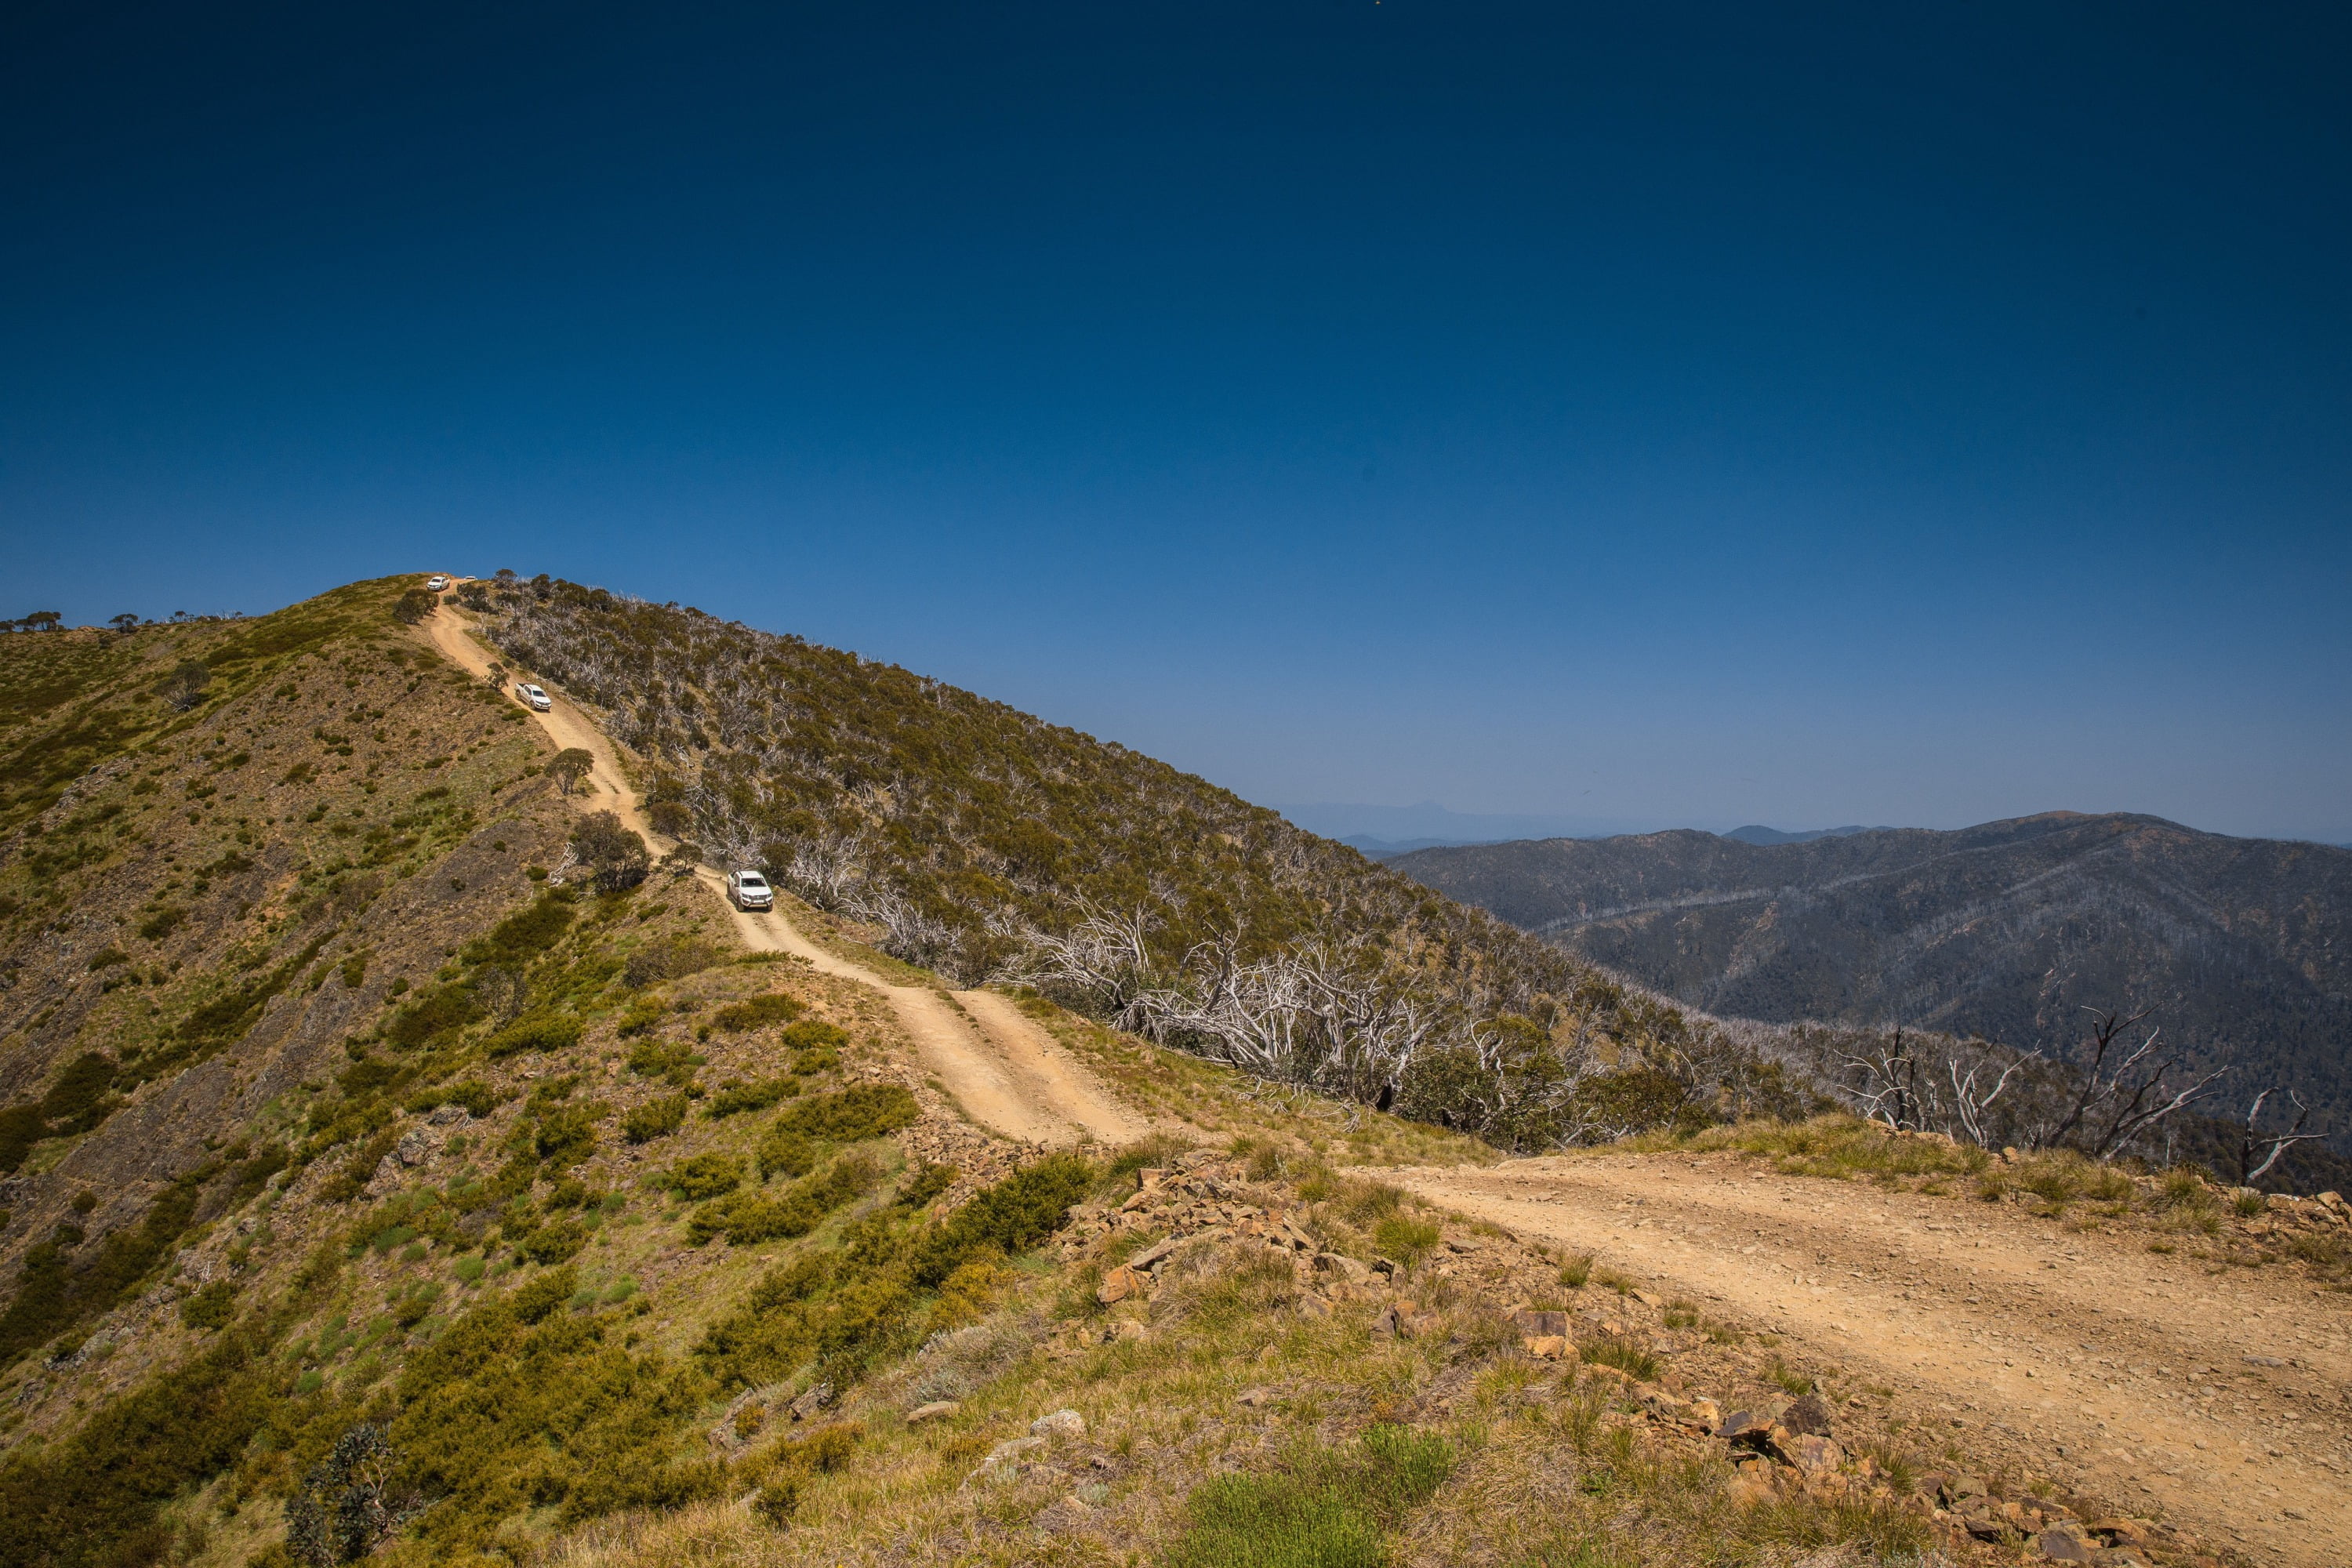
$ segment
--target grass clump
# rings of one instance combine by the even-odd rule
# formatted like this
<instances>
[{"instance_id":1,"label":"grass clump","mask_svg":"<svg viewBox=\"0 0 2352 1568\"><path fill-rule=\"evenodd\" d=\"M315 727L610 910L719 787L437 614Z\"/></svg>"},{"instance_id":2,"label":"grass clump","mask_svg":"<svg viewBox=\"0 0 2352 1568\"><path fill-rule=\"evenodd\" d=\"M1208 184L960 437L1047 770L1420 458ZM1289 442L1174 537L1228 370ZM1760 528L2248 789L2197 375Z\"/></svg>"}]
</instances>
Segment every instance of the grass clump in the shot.
<instances>
[{"instance_id":1,"label":"grass clump","mask_svg":"<svg viewBox=\"0 0 2352 1568\"><path fill-rule=\"evenodd\" d=\"M1371 1238L1380 1254L1409 1266L1415 1264L1437 1247L1440 1239L1440 1229L1434 1225L1396 1214L1379 1221L1372 1230Z\"/></svg>"},{"instance_id":2,"label":"grass clump","mask_svg":"<svg viewBox=\"0 0 2352 1568\"><path fill-rule=\"evenodd\" d=\"M1581 1289L1589 1282L1592 1275L1595 1261L1591 1254L1575 1254L1562 1262L1558 1277L1559 1285L1570 1289Z\"/></svg>"},{"instance_id":3,"label":"grass clump","mask_svg":"<svg viewBox=\"0 0 2352 1568\"><path fill-rule=\"evenodd\" d=\"M1662 1369L1655 1357L1629 1340L1612 1336L1589 1342L1579 1352L1586 1363L1612 1367L1642 1382L1654 1381Z\"/></svg>"},{"instance_id":4,"label":"grass clump","mask_svg":"<svg viewBox=\"0 0 2352 1568\"><path fill-rule=\"evenodd\" d=\"M1187 1504L1185 1529L1167 1560L1177 1568L1377 1568L1390 1561L1385 1533L1400 1526L1410 1510L1428 1501L1446 1479L1454 1465L1453 1448L1444 1437L1384 1426L1371 1427L1351 1449L1296 1451L1275 1473L1221 1477L1196 1488Z\"/></svg>"}]
</instances>

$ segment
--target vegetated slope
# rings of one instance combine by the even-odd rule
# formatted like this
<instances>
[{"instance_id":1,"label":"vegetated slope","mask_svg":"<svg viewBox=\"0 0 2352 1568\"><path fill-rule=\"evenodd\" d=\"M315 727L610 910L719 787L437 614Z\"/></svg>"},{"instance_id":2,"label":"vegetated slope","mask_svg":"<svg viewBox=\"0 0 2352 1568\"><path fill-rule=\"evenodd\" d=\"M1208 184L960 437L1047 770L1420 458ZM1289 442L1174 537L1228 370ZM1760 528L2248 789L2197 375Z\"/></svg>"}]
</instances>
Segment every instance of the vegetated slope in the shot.
<instances>
[{"instance_id":1,"label":"vegetated slope","mask_svg":"<svg viewBox=\"0 0 2352 1568\"><path fill-rule=\"evenodd\" d=\"M1843 1455L1788 1440L1776 1460L1708 1436L1658 1376L1753 1410L1801 1372L1751 1331L1629 1299L1569 1261L1430 1216L1326 1160L1456 1160L1465 1141L1358 1109L1271 1095L1213 1065L1154 1050L1024 997L1030 1013L1235 1156L1208 1159L1165 1142L1102 1162L1034 1157L973 1127L939 1097L874 989L735 947L730 924L689 877L584 885L566 853L573 810L539 768L551 748L482 685L453 676L391 619L396 584L374 584L249 625L143 632L123 644L0 646L0 657L88 660L67 696L8 733L14 759L42 758L42 736L106 722L113 739L16 799L0 873L13 903L0 1018L16 1139L0 1322L0 1565L173 1563L251 1568L313 1562L680 1561L711 1542L749 1561L803 1561L834 1547L1013 1560L1160 1548L1209 1563L1265 1526L1441 1561L1584 1553L1656 1563L1834 1547L1986 1556L1934 1513L1935 1487L1893 1410L1843 1410ZM1565 1312L1583 1354L1562 1365L1528 1350L1514 1305ZM148 700L158 673L208 657L207 679L184 708Z\"/></svg>"},{"instance_id":2,"label":"vegetated slope","mask_svg":"<svg viewBox=\"0 0 2352 1568\"><path fill-rule=\"evenodd\" d=\"M1391 863L1417 879L1712 1014L1785 1022L1810 1018L1875 1026L1900 1022L2062 1054L2083 1036L2084 1006L2159 1005L2155 1023L2198 1064L2235 1063L2230 1095L2241 1103L2264 1086L2294 1087L2309 1100L2346 1150L2352 1143L2352 854L2315 844L2231 838L2141 816L2054 813L1954 831L1879 830L1790 845L1756 846L1689 831L1591 841L1558 840L1416 851Z\"/></svg>"},{"instance_id":3,"label":"vegetated slope","mask_svg":"<svg viewBox=\"0 0 2352 1568\"><path fill-rule=\"evenodd\" d=\"M558 581L503 579L463 591L504 656L592 707L608 732L651 763L649 814L659 830L692 839L731 865L755 865L814 904L869 921L883 950L968 984L1026 977L1065 1000L1264 1072L1525 1146L1555 1143L1594 1126L1671 1116L1694 1094L1712 1112L1721 1099L1793 1100L1783 1086L1672 1007L1619 984L1588 965L1169 765L908 671L803 641ZM1673 1092L1635 1096L1599 1066L1678 1073Z\"/></svg>"}]
</instances>

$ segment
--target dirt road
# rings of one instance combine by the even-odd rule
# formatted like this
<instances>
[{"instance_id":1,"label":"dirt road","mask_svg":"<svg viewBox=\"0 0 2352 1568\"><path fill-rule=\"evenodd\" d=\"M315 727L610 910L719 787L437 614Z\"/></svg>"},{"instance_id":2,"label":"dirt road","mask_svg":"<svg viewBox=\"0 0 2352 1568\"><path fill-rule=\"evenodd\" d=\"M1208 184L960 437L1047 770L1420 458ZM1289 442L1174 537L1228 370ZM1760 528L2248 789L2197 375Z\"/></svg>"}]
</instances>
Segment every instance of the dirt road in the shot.
<instances>
[{"instance_id":1,"label":"dirt road","mask_svg":"<svg viewBox=\"0 0 2352 1568\"><path fill-rule=\"evenodd\" d=\"M2170 1255L2150 1254L2146 1235L2072 1232L2010 1207L1769 1173L1734 1157L1601 1154L1511 1162L1493 1168L1415 1169L1388 1176L1437 1204L1594 1257L1665 1294L1690 1296L1710 1313L1783 1334L1857 1384L1890 1386L1926 1431L1962 1424L1973 1449L2013 1452L2023 1473L2053 1476L2130 1512L2163 1514L2261 1563L2341 1566L2352 1557L2352 1300L2273 1271L2211 1271L2184 1246Z\"/></svg>"},{"instance_id":2,"label":"dirt road","mask_svg":"<svg viewBox=\"0 0 2352 1568\"><path fill-rule=\"evenodd\" d=\"M722 874L705 868L697 878L719 901L749 947L800 956L820 971L881 990L914 1042L923 1065L973 1120L1007 1137L1045 1145L1066 1145L1091 1139L1112 1143L1129 1142L1150 1131L1149 1124L1124 1107L1098 1079L1004 998L977 990L950 994L923 986L899 984L813 942L782 910L760 914L738 910L727 900ZM583 810L611 810L662 853L671 843L652 830L612 744L589 717L551 688L551 710L534 715L558 746L583 748L594 758L593 770L576 797ZM446 603L423 625L435 649L473 676L487 680L493 656L456 605Z\"/></svg>"}]
</instances>

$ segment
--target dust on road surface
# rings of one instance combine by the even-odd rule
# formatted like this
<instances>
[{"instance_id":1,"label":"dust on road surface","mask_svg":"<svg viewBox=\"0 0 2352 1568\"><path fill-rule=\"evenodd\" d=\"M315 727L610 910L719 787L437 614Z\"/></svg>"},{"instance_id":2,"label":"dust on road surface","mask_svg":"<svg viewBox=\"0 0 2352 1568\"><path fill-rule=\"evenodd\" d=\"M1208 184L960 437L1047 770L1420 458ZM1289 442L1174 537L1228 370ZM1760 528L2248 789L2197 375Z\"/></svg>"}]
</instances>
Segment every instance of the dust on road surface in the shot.
<instances>
[{"instance_id":1,"label":"dust on road surface","mask_svg":"<svg viewBox=\"0 0 2352 1568\"><path fill-rule=\"evenodd\" d=\"M924 1066L972 1119L1003 1135L1042 1145L1066 1145L1089 1139L1121 1144L1145 1135L1150 1124L1123 1105L1100 1080L1006 999L988 992L946 993L925 986L898 984L814 942L788 918L781 893L773 912L745 912L727 899L721 873L706 868L696 878L719 899L748 947L800 956L818 971L875 987L883 994L912 1039ZM652 829L612 743L590 718L551 686L551 710L532 713L559 747L584 749L593 759L593 770L572 798L584 811L610 810L660 852L672 843ZM423 626L436 650L477 679L487 680L494 656L454 604L445 602Z\"/></svg>"},{"instance_id":2,"label":"dust on road surface","mask_svg":"<svg viewBox=\"0 0 2352 1568\"><path fill-rule=\"evenodd\" d=\"M1960 1421L1970 1442L2135 1513L2157 1511L2261 1562L2336 1567L2352 1562L2351 1301L2281 1271L2234 1269L2217 1275L2181 1250L2152 1255L2145 1234L2073 1232L2015 1209L1839 1181L1780 1175L1728 1155L1601 1154L1512 1161L1489 1168L1415 1168L1381 1174L1433 1203L1597 1258L1667 1294L1688 1295L1720 1315L1783 1334L1849 1376L1895 1389L1927 1421Z\"/></svg>"}]
</instances>

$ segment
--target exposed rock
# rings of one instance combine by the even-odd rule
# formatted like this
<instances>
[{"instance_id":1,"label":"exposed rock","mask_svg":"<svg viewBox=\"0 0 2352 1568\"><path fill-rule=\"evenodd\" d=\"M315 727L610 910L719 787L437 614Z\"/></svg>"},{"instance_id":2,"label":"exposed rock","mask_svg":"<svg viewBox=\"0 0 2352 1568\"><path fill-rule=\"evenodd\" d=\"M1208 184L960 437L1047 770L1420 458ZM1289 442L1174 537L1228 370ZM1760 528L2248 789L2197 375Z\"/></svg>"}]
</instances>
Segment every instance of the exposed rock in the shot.
<instances>
[{"instance_id":1,"label":"exposed rock","mask_svg":"<svg viewBox=\"0 0 2352 1568\"><path fill-rule=\"evenodd\" d=\"M919 1405L907 1414L905 1420L910 1426L955 1415L961 1409L961 1402L954 1400L936 1400Z\"/></svg>"},{"instance_id":2,"label":"exposed rock","mask_svg":"<svg viewBox=\"0 0 2352 1568\"><path fill-rule=\"evenodd\" d=\"M2069 1530L2054 1528L2039 1532L2032 1543L2042 1557L2054 1562L2090 1563L2097 1560L2105 1554Z\"/></svg>"},{"instance_id":3,"label":"exposed rock","mask_svg":"<svg viewBox=\"0 0 2352 1568\"><path fill-rule=\"evenodd\" d=\"M1315 1254L1314 1265L1318 1271L1334 1274L1351 1283L1368 1280L1372 1277L1370 1269L1357 1260L1340 1254L1327 1251Z\"/></svg>"},{"instance_id":4,"label":"exposed rock","mask_svg":"<svg viewBox=\"0 0 2352 1568\"><path fill-rule=\"evenodd\" d=\"M1809 1479L1832 1474L1843 1465L1845 1457L1842 1448L1834 1440L1822 1436L1790 1432L1784 1426L1772 1428L1769 1439L1772 1452Z\"/></svg>"},{"instance_id":5,"label":"exposed rock","mask_svg":"<svg viewBox=\"0 0 2352 1568\"><path fill-rule=\"evenodd\" d=\"M1816 1396L1809 1394L1795 1400L1784 1410L1780 1418L1780 1424L1793 1433L1812 1435L1825 1437L1832 1435L1831 1414L1826 1405Z\"/></svg>"},{"instance_id":6,"label":"exposed rock","mask_svg":"<svg viewBox=\"0 0 2352 1568\"><path fill-rule=\"evenodd\" d=\"M793 1401L788 1408L792 1419L797 1422L821 1412L833 1403L835 1392L832 1384L827 1382L815 1384Z\"/></svg>"},{"instance_id":7,"label":"exposed rock","mask_svg":"<svg viewBox=\"0 0 2352 1568\"><path fill-rule=\"evenodd\" d=\"M1178 1238L1171 1237L1155 1244L1130 1258L1126 1267L1134 1270L1149 1270L1173 1254L1181 1244Z\"/></svg>"},{"instance_id":8,"label":"exposed rock","mask_svg":"<svg viewBox=\"0 0 2352 1568\"><path fill-rule=\"evenodd\" d=\"M401 1136L394 1147L394 1153L403 1166L413 1168L423 1163L438 1151L439 1139L425 1127L418 1126L411 1129Z\"/></svg>"},{"instance_id":9,"label":"exposed rock","mask_svg":"<svg viewBox=\"0 0 2352 1568\"><path fill-rule=\"evenodd\" d=\"M1523 1337L1521 1345L1531 1355L1541 1360L1565 1360L1570 1356L1572 1348L1570 1341L1563 1335L1550 1334Z\"/></svg>"},{"instance_id":10,"label":"exposed rock","mask_svg":"<svg viewBox=\"0 0 2352 1568\"><path fill-rule=\"evenodd\" d=\"M1569 1336L1572 1331L1570 1315L1566 1311L1528 1310L1524 1309L1512 1313L1514 1325L1522 1336Z\"/></svg>"},{"instance_id":11,"label":"exposed rock","mask_svg":"<svg viewBox=\"0 0 2352 1568\"><path fill-rule=\"evenodd\" d=\"M463 1123L471 1121L471 1113L464 1105L446 1104L436 1108L426 1116L425 1121L429 1125L444 1127Z\"/></svg>"},{"instance_id":12,"label":"exposed rock","mask_svg":"<svg viewBox=\"0 0 2352 1568\"><path fill-rule=\"evenodd\" d=\"M1244 1391L1238 1397L1238 1403L1245 1407L1254 1408L1263 1407L1276 1397L1276 1391L1265 1385L1256 1385Z\"/></svg>"},{"instance_id":13,"label":"exposed rock","mask_svg":"<svg viewBox=\"0 0 2352 1568\"><path fill-rule=\"evenodd\" d=\"M1737 1445L1760 1447L1769 1437L1773 1424L1770 1417L1753 1412L1742 1410L1727 1416L1717 1430L1717 1436Z\"/></svg>"},{"instance_id":14,"label":"exposed rock","mask_svg":"<svg viewBox=\"0 0 2352 1568\"><path fill-rule=\"evenodd\" d=\"M1106 1273L1097 1291L1098 1304L1111 1305L1142 1294L1146 1288L1144 1277L1131 1267L1122 1266Z\"/></svg>"},{"instance_id":15,"label":"exposed rock","mask_svg":"<svg viewBox=\"0 0 2352 1568\"><path fill-rule=\"evenodd\" d=\"M1066 1437L1080 1436L1087 1431L1087 1424L1083 1416L1073 1408L1065 1407L1038 1417L1031 1423L1030 1430L1033 1435L1045 1437Z\"/></svg>"}]
</instances>

